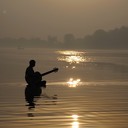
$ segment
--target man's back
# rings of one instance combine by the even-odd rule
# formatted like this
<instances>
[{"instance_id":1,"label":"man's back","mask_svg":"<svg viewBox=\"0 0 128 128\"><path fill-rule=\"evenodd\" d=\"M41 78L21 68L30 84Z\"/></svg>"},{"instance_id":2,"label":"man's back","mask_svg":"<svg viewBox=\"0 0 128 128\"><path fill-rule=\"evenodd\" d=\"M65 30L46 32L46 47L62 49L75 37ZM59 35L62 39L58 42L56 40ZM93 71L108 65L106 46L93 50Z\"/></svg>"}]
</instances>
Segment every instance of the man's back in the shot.
<instances>
[{"instance_id":1,"label":"man's back","mask_svg":"<svg viewBox=\"0 0 128 128\"><path fill-rule=\"evenodd\" d=\"M33 84L34 80L34 72L33 67L29 66L26 70L25 74L25 78L26 82L30 85Z\"/></svg>"}]
</instances>

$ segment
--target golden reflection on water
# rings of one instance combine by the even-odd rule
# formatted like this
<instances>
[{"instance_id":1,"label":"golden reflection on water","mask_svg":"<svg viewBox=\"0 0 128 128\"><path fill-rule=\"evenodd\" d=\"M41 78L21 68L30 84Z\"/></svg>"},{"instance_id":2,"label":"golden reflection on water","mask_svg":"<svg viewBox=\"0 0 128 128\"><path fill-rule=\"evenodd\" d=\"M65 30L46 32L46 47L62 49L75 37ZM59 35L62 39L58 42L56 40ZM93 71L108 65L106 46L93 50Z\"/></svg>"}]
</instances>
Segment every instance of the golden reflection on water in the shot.
<instances>
[{"instance_id":1,"label":"golden reflection on water","mask_svg":"<svg viewBox=\"0 0 128 128\"><path fill-rule=\"evenodd\" d=\"M76 87L80 85L80 81L82 80L78 79L75 79L75 80L72 78L70 78L67 83L69 87Z\"/></svg>"},{"instance_id":2,"label":"golden reflection on water","mask_svg":"<svg viewBox=\"0 0 128 128\"><path fill-rule=\"evenodd\" d=\"M58 56L58 61L63 61L67 62L71 64L74 63L79 64L81 62L85 62L87 58L86 59L83 55L84 52L72 51L57 51L57 53L64 55L59 57Z\"/></svg>"},{"instance_id":3,"label":"golden reflection on water","mask_svg":"<svg viewBox=\"0 0 128 128\"><path fill-rule=\"evenodd\" d=\"M78 120L78 115L72 115L72 117L74 120Z\"/></svg>"},{"instance_id":4,"label":"golden reflection on water","mask_svg":"<svg viewBox=\"0 0 128 128\"><path fill-rule=\"evenodd\" d=\"M81 63L90 61L90 58L86 56L86 52L72 51L64 50L66 51L57 51L58 55L59 53L58 61L63 61L69 63L63 66L66 67L64 68L74 70L78 67L76 66ZM74 79L75 78L71 78L66 82L69 87L73 87L74 88L78 86L80 86L81 82L81 79L80 78Z\"/></svg>"},{"instance_id":5,"label":"golden reflection on water","mask_svg":"<svg viewBox=\"0 0 128 128\"><path fill-rule=\"evenodd\" d=\"M56 51L59 53L65 55L74 55L83 54L84 52L73 51L69 51L65 50L66 51Z\"/></svg>"},{"instance_id":6,"label":"golden reflection on water","mask_svg":"<svg viewBox=\"0 0 128 128\"><path fill-rule=\"evenodd\" d=\"M72 128L79 128L78 115L72 115L73 120L72 124Z\"/></svg>"}]
</instances>

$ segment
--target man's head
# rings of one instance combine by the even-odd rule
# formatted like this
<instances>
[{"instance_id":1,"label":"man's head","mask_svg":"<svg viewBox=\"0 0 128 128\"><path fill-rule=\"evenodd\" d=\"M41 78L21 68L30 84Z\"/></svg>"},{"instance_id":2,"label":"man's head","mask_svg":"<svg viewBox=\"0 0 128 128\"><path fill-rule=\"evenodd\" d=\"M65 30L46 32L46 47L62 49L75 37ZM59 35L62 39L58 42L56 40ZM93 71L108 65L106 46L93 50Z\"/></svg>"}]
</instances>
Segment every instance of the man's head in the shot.
<instances>
[{"instance_id":1,"label":"man's head","mask_svg":"<svg viewBox=\"0 0 128 128\"><path fill-rule=\"evenodd\" d=\"M36 63L36 61L34 60L30 60L29 63L31 67L34 67Z\"/></svg>"}]
</instances>

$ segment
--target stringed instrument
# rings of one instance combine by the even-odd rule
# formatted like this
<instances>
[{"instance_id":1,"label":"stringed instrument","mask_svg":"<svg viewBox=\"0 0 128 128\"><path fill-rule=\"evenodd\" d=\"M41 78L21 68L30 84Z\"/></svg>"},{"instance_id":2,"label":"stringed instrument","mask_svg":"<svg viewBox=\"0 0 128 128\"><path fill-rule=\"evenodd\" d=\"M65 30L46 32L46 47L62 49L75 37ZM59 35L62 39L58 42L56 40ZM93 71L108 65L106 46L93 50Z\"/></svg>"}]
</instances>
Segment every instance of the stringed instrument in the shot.
<instances>
[{"instance_id":1,"label":"stringed instrument","mask_svg":"<svg viewBox=\"0 0 128 128\"><path fill-rule=\"evenodd\" d=\"M59 69L57 68L53 68L53 69L47 72L41 74L41 76L44 76L53 72L58 72Z\"/></svg>"},{"instance_id":2,"label":"stringed instrument","mask_svg":"<svg viewBox=\"0 0 128 128\"><path fill-rule=\"evenodd\" d=\"M51 70L41 74L40 72L35 72L35 80L33 80L37 83L41 81L42 80L42 76L48 75L49 74L53 72L56 72L60 69L56 68L54 68Z\"/></svg>"}]
</instances>

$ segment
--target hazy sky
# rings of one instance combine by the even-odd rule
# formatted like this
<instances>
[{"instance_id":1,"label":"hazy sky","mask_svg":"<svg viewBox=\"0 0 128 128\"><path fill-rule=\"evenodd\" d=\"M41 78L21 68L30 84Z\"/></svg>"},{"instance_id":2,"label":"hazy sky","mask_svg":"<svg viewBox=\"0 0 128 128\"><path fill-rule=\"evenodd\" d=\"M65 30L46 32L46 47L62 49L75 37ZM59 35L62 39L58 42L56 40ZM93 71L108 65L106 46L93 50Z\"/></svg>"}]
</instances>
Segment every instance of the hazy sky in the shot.
<instances>
[{"instance_id":1,"label":"hazy sky","mask_svg":"<svg viewBox=\"0 0 128 128\"><path fill-rule=\"evenodd\" d=\"M57 36L62 38L64 34L68 33L72 33L76 36L78 37L82 37L93 32L98 29L103 29L107 30L123 26L128 26L128 0L0 0L0 37L28 37L26 38L36 37L47 38L47 35Z\"/></svg>"}]
</instances>

